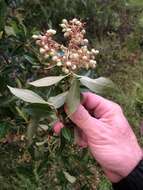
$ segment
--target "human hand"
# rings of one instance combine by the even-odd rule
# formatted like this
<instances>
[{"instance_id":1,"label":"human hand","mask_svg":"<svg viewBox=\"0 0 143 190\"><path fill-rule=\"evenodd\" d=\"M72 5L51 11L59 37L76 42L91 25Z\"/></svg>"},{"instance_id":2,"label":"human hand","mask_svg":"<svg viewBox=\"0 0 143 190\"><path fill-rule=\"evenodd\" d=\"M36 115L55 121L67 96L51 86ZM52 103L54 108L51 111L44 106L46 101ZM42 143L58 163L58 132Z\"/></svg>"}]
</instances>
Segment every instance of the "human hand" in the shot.
<instances>
[{"instance_id":1,"label":"human hand","mask_svg":"<svg viewBox=\"0 0 143 190\"><path fill-rule=\"evenodd\" d=\"M78 128L77 129L77 143L83 146L88 146L92 153L95 159L99 162L108 178L113 182L117 182L128 175L132 171L142 158L142 151L138 144L137 140L131 128L122 111L121 107L117 104L113 102L96 95L92 93L86 92L88 93L83 93L83 100L74 114L69 118L74 122ZM57 126L58 129L58 123Z\"/></svg>"}]
</instances>

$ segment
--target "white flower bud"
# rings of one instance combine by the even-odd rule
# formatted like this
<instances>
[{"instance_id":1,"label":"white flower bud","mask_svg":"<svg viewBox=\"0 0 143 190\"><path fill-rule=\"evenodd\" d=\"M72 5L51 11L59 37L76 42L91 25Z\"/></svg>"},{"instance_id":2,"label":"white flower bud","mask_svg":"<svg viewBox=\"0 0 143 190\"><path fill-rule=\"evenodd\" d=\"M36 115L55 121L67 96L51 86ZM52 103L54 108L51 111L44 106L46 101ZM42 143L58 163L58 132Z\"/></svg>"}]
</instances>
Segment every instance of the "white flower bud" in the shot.
<instances>
[{"instance_id":1,"label":"white flower bud","mask_svg":"<svg viewBox=\"0 0 143 190\"><path fill-rule=\"evenodd\" d=\"M41 45L44 46L45 45L45 41L41 41Z\"/></svg>"},{"instance_id":2,"label":"white flower bud","mask_svg":"<svg viewBox=\"0 0 143 190\"><path fill-rule=\"evenodd\" d=\"M55 35L56 34L56 30L50 29L48 30L47 31L48 34L52 34Z\"/></svg>"},{"instance_id":3,"label":"white flower bud","mask_svg":"<svg viewBox=\"0 0 143 190\"><path fill-rule=\"evenodd\" d=\"M81 22L77 20L75 23L75 24L80 25L81 25Z\"/></svg>"},{"instance_id":4,"label":"white flower bud","mask_svg":"<svg viewBox=\"0 0 143 190\"><path fill-rule=\"evenodd\" d=\"M79 48L78 53L82 53L82 50L80 49Z\"/></svg>"},{"instance_id":5,"label":"white flower bud","mask_svg":"<svg viewBox=\"0 0 143 190\"><path fill-rule=\"evenodd\" d=\"M63 69L62 67L62 71L66 74L70 73L69 72L69 70L68 69L64 67Z\"/></svg>"},{"instance_id":6,"label":"white flower bud","mask_svg":"<svg viewBox=\"0 0 143 190\"><path fill-rule=\"evenodd\" d=\"M54 61L58 61L58 57L57 56L53 56L52 59Z\"/></svg>"},{"instance_id":7,"label":"white flower bud","mask_svg":"<svg viewBox=\"0 0 143 190\"><path fill-rule=\"evenodd\" d=\"M96 50L95 53L96 55L99 54L99 50Z\"/></svg>"},{"instance_id":8,"label":"white flower bud","mask_svg":"<svg viewBox=\"0 0 143 190\"><path fill-rule=\"evenodd\" d=\"M45 45L44 48L47 52L49 49L48 45Z\"/></svg>"},{"instance_id":9,"label":"white flower bud","mask_svg":"<svg viewBox=\"0 0 143 190\"><path fill-rule=\"evenodd\" d=\"M82 58L83 60L87 60L88 59L87 56L83 56Z\"/></svg>"},{"instance_id":10,"label":"white flower bud","mask_svg":"<svg viewBox=\"0 0 143 190\"><path fill-rule=\"evenodd\" d=\"M43 48L39 48L41 49L39 50L41 54L43 54L47 51Z\"/></svg>"},{"instance_id":11,"label":"white flower bud","mask_svg":"<svg viewBox=\"0 0 143 190\"><path fill-rule=\"evenodd\" d=\"M92 63L91 68L95 69L93 68L96 68L96 66L97 65L93 64Z\"/></svg>"},{"instance_id":12,"label":"white flower bud","mask_svg":"<svg viewBox=\"0 0 143 190\"><path fill-rule=\"evenodd\" d=\"M87 33L86 32L84 29L80 32L83 34Z\"/></svg>"},{"instance_id":13,"label":"white flower bud","mask_svg":"<svg viewBox=\"0 0 143 190\"><path fill-rule=\"evenodd\" d=\"M87 53L86 52L88 51L87 46L83 46L82 48L83 52Z\"/></svg>"},{"instance_id":14,"label":"white flower bud","mask_svg":"<svg viewBox=\"0 0 143 190\"><path fill-rule=\"evenodd\" d=\"M39 35L32 35L33 40L34 39L38 39L39 37Z\"/></svg>"},{"instance_id":15,"label":"white flower bud","mask_svg":"<svg viewBox=\"0 0 143 190\"><path fill-rule=\"evenodd\" d=\"M64 24L60 24L60 25L62 28L66 28L67 26L63 23Z\"/></svg>"},{"instance_id":16,"label":"white flower bud","mask_svg":"<svg viewBox=\"0 0 143 190\"><path fill-rule=\"evenodd\" d=\"M85 39L83 40L84 44L88 44L89 40L88 42L88 39Z\"/></svg>"},{"instance_id":17,"label":"white flower bud","mask_svg":"<svg viewBox=\"0 0 143 190\"><path fill-rule=\"evenodd\" d=\"M58 67L62 66L62 62L60 60L58 63L57 61L57 66L60 66Z\"/></svg>"},{"instance_id":18,"label":"white flower bud","mask_svg":"<svg viewBox=\"0 0 143 190\"><path fill-rule=\"evenodd\" d=\"M72 21L73 22L77 22L78 21L75 17Z\"/></svg>"},{"instance_id":19,"label":"white flower bud","mask_svg":"<svg viewBox=\"0 0 143 190\"><path fill-rule=\"evenodd\" d=\"M70 33L69 32L65 32L64 35L64 37L69 37L70 35Z\"/></svg>"},{"instance_id":20,"label":"white flower bud","mask_svg":"<svg viewBox=\"0 0 143 190\"><path fill-rule=\"evenodd\" d=\"M47 54L43 57L46 59L50 58L49 57L49 55Z\"/></svg>"},{"instance_id":21,"label":"white flower bud","mask_svg":"<svg viewBox=\"0 0 143 190\"><path fill-rule=\"evenodd\" d=\"M67 31L65 27L64 29L63 27L62 32L66 32Z\"/></svg>"},{"instance_id":22,"label":"white flower bud","mask_svg":"<svg viewBox=\"0 0 143 190\"><path fill-rule=\"evenodd\" d=\"M92 49L91 52L96 55L97 54L99 54L99 50Z\"/></svg>"},{"instance_id":23,"label":"white flower bud","mask_svg":"<svg viewBox=\"0 0 143 190\"><path fill-rule=\"evenodd\" d=\"M72 58L70 59L78 59L79 57L78 53L74 53L73 54L72 53L70 57Z\"/></svg>"},{"instance_id":24,"label":"white flower bud","mask_svg":"<svg viewBox=\"0 0 143 190\"><path fill-rule=\"evenodd\" d=\"M41 46L41 40L36 40L36 44L40 46Z\"/></svg>"},{"instance_id":25,"label":"white flower bud","mask_svg":"<svg viewBox=\"0 0 143 190\"><path fill-rule=\"evenodd\" d=\"M90 64L93 65L93 64L96 65L97 64L96 60L90 60Z\"/></svg>"},{"instance_id":26,"label":"white flower bud","mask_svg":"<svg viewBox=\"0 0 143 190\"><path fill-rule=\"evenodd\" d=\"M89 68L89 65L90 64L86 63L85 66L85 67L88 71Z\"/></svg>"},{"instance_id":27,"label":"white flower bud","mask_svg":"<svg viewBox=\"0 0 143 190\"><path fill-rule=\"evenodd\" d=\"M67 61L66 64L67 66L71 66L73 64L69 61Z\"/></svg>"},{"instance_id":28,"label":"white flower bud","mask_svg":"<svg viewBox=\"0 0 143 190\"><path fill-rule=\"evenodd\" d=\"M71 32L72 30L69 28L66 29L67 32Z\"/></svg>"},{"instance_id":29,"label":"white flower bud","mask_svg":"<svg viewBox=\"0 0 143 190\"><path fill-rule=\"evenodd\" d=\"M77 68L76 65L72 65L72 70L75 70Z\"/></svg>"},{"instance_id":30,"label":"white flower bud","mask_svg":"<svg viewBox=\"0 0 143 190\"><path fill-rule=\"evenodd\" d=\"M65 18L64 20L63 18L62 23L67 24L68 22Z\"/></svg>"}]
</instances>

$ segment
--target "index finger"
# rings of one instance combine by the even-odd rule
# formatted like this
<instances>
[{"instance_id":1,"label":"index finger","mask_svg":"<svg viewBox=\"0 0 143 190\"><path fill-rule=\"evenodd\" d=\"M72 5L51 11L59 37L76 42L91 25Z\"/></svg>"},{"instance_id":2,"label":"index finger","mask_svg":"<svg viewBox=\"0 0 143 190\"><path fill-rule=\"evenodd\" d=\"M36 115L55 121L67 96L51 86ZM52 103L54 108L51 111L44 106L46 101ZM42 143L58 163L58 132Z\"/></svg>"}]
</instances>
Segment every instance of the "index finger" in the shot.
<instances>
[{"instance_id":1,"label":"index finger","mask_svg":"<svg viewBox=\"0 0 143 190\"><path fill-rule=\"evenodd\" d=\"M106 99L100 96L90 92L84 92L86 93L82 93L83 97L82 104L90 113L90 111L94 112L94 114L98 117L100 117L104 115L104 113L109 112L113 106L114 104L113 102Z\"/></svg>"}]
</instances>

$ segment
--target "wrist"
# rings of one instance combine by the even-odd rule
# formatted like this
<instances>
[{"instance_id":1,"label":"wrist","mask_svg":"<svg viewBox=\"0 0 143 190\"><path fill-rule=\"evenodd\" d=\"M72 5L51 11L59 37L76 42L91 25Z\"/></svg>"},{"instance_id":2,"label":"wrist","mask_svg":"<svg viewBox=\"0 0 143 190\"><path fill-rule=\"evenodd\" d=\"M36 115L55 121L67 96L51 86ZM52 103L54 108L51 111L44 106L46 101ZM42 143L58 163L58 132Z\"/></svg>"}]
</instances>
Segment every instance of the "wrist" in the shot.
<instances>
[{"instance_id":1,"label":"wrist","mask_svg":"<svg viewBox=\"0 0 143 190\"><path fill-rule=\"evenodd\" d=\"M127 176L118 182L117 183L113 183L113 189L116 190L126 190L143 189L143 160L141 160L131 173Z\"/></svg>"}]
</instances>

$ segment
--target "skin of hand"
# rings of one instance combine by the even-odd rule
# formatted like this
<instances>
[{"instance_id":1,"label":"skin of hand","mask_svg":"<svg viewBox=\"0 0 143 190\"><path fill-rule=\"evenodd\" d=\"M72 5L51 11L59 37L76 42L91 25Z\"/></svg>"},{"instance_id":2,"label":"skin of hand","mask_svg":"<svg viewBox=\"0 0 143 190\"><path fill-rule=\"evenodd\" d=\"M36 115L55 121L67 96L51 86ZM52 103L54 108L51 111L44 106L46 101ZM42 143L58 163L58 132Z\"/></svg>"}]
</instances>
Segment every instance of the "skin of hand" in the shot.
<instances>
[{"instance_id":1,"label":"skin of hand","mask_svg":"<svg viewBox=\"0 0 143 190\"><path fill-rule=\"evenodd\" d=\"M121 107L117 104L102 97L89 92L82 93L83 97L82 103L78 107L75 113L70 116L70 118L75 125L77 126L76 131L76 140L79 145L84 147L88 146L92 154L99 164L100 164L109 180L114 183L118 182L123 178L127 176L137 165L143 156L142 151L132 130L122 111ZM59 122L59 129L61 124ZM56 125L58 126L58 122Z\"/></svg>"}]
</instances>

